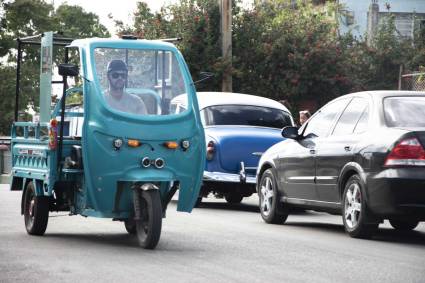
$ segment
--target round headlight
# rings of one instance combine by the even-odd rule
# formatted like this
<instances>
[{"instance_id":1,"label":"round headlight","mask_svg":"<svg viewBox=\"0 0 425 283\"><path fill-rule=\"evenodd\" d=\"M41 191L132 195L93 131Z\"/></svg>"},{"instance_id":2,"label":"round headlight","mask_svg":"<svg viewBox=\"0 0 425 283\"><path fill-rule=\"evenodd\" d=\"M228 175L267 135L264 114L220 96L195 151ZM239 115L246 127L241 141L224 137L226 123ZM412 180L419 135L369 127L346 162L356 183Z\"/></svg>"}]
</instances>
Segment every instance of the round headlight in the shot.
<instances>
[{"instance_id":1,"label":"round headlight","mask_svg":"<svg viewBox=\"0 0 425 283\"><path fill-rule=\"evenodd\" d=\"M181 143L181 145L184 150L187 150L189 147L190 146L190 142L187 140L183 140Z\"/></svg>"},{"instance_id":2,"label":"round headlight","mask_svg":"<svg viewBox=\"0 0 425 283\"><path fill-rule=\"evenodd\" d=\"M121 147L123 143L123 140L118 138L119 139L115 139L113 142L113 145L116 150L119 150Z\"/></svg>"}]
</instances>

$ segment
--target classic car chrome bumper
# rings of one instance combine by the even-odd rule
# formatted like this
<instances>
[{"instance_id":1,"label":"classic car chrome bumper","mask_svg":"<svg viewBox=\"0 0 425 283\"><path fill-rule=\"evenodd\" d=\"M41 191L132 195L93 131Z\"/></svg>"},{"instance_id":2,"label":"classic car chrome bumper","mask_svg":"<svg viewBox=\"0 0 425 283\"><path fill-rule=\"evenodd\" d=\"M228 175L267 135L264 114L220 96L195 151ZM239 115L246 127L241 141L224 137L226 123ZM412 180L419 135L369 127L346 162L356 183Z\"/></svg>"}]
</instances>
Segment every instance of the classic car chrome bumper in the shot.
<instances>
[{"instance_id":1,"label":"classic car chrome bumper","mask_svg":"<svg viewBox=\"0 0 425 283\"><path fill-rule=\"evenodd\" d=\"M214 172L204 171L203 177L203 181L223 182L242 183L255 184L256 182L256 176L247 176L246 172L245 171L246 169L255 171L256 172L257 167L245 167L244 163L242 161L241 164L241 169L239 173L240 174L235 174L219 172Z\"/></svg>"}]
</instances>

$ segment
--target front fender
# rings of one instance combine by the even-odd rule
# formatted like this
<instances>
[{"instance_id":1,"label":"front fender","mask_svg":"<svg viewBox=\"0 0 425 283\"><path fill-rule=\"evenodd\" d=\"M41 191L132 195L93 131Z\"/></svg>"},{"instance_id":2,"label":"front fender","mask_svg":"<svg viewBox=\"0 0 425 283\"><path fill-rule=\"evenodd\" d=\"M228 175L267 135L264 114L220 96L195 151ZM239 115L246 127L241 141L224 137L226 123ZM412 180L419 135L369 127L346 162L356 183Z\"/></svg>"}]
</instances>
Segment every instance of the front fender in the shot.
<instances>
[{"instance_id":1,"label":"front fender","mask_svg":"<svg viewBox=\"0 0 425 283\"><path fill-rule=\"evenodd\" d=\"M127 182L153 183L156 182L179 182L179 195L178 199L177 210L183 212L191 212L195 204L199 194L200 187L195 185L199 182L194 176L186 174L184 175L180 172L176 173L172 171L165 168L161 169L151 168L142 169L138 168L127 171L120 179L120 181ZM166 189L169 190L168 186Z\"/></svg>"}]
</instances>

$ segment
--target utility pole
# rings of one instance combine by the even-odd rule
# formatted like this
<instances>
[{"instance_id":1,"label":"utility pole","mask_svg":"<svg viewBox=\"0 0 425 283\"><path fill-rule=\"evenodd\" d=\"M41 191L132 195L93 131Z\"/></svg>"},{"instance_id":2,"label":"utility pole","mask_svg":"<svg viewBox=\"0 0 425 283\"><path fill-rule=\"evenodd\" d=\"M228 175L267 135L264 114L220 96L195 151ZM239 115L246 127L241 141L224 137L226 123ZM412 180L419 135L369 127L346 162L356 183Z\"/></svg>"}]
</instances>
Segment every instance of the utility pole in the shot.
<instances>
[{"instance_id":1,"label":"utility pole","mask_svg":"<svg viewBox=\"0 0 425 283\"><path fill-rule=\"evenodd\" d=\"M228 64L226 69L223 74L222 87L222 92L232 92L232 76L231 72L232 68L232 11L232 0L217 0L219 1L221 20L221 28L222 50L222 54L223 58Z\"/></svg>"}]
</instances>

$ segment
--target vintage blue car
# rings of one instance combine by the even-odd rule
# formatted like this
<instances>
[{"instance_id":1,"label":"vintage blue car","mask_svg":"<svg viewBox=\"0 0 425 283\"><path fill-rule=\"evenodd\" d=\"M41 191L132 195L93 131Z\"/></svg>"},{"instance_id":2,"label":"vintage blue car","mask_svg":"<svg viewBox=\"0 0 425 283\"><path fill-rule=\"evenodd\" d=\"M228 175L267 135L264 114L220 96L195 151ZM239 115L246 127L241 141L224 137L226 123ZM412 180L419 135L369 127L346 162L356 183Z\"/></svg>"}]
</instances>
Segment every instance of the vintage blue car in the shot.
<instances>
[{"instance_id":1,"label":"vintage blue car","mask_svg":"<svg viewBox=\"0 0 425 283\"><path fill-rule=\"evenodd\" d=\"M224 197L228 203L240 203L242 199L255 193L256 171L259 159L264 151L276 143L282 140L281 129L286 126L293 126L294 122L289 110L279 102L266 98L252 95L233 93L207 92L198 92L197 95L202 123L204 127L207 149L207 158L200 195L198 199L198 204L211 193L220 198ZM171 112L179 113L185 110L187 101L183 96L177 96L171 103Z\"/></svg>"}]
</instances>

